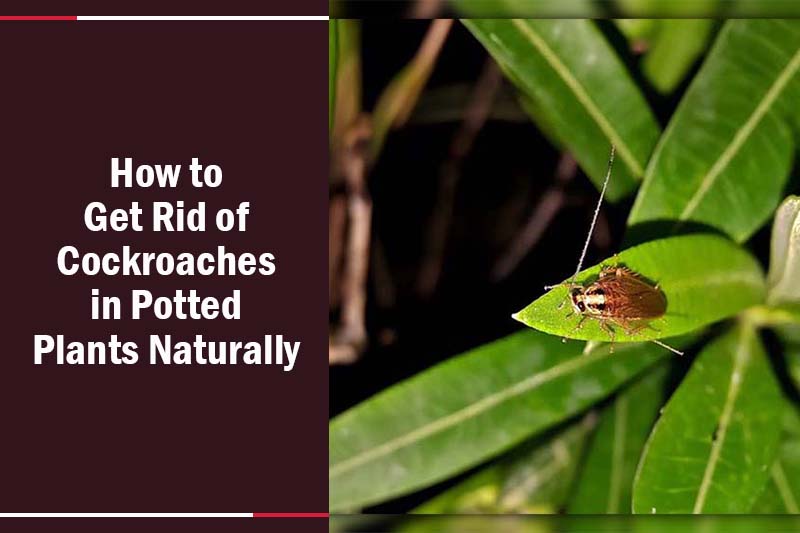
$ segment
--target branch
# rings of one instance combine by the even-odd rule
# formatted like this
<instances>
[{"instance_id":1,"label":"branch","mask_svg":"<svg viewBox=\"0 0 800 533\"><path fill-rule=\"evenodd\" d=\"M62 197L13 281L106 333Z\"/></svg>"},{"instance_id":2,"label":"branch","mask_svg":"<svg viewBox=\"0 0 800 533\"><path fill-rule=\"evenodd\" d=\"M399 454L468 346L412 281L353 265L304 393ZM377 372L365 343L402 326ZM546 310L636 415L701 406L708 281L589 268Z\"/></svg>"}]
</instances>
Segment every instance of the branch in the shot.
<instances>
[{"instance_id":1,"label":"branch","mask_svg":"<svg viewBox=\"0 0 800 533\"><path fill-rule=\"evenodd\" d=\"M371 129L368 117L362 116L348 132L342 155L340 168L344 177L346 189L346 207L348 222L341 286L341 314L340 325L329 340L329 364L349 363L355 361L362 351L366 344L365 310L366 302L366 283L368 267L372 204L365 184L367 148L371 133Z\"/></svg>"},{"instance_id":2,"label":"branch","mask_svg":"<svg viewBox=\"0 0 800 533\"><path fill-rule=\"evenodd\" d=\"M545 191L539 200L525 224L511 243L506 251L495 264L491 274L492 281L498 281L504 279L515 270L522 260L538 242L559 211L565 206L565 187L573 179L577 172L577 164L575 160L570 154L565 152L561 157L557 166L555 184Z\"/></svg>"},{"instance_id":3,"label":"branch","mask_svg":"<svg viewBox=\"0 0 800 533\"><path fill-rule=\"evenodd\" d=\"M429 224L428 240L418 279L417 289L421 296L430 296L438 284L444 260L445 246L450 229L454 203L455 192L461 173L463 162L473 145L478 133L486 122L496 95L501 84L502 78L499 68L493 60L487 59L484 69L474 89L470 102L465 110L461 125L451 142L449 158L445 161L441 169L437 205Z\"/></svg>"}]
</instances>

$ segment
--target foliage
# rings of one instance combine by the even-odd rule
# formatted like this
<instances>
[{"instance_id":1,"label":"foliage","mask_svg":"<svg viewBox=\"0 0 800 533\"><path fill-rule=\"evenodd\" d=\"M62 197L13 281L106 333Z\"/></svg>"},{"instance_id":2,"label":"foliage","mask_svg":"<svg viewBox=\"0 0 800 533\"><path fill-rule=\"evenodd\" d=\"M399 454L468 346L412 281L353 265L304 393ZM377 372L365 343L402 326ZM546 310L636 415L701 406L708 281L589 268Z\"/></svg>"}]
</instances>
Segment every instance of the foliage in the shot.
<instances>
[{"instance_id":1,"label":"foliage","mask_svg":"<svg viewBox=\"0 0 800 533\"><path fill-rule=\"evenodd\" d=\"M643 183L630 214L630 225L663 220L674 222L669 231L691 222L704 224L725 233L738 242L743 242L772 215L781 199L795 150L795 143L790 126L800 113L793 103L800 97L800 84L796 75L800 65L800 25L795 21L769 20L739 20L725 24L703 65L682 99L648 165Z\"/></svg>"},{"instance_id":2,"label":"foliage","mask_svg":"<svg viewBox=\"0 0 800 533\"><path fill-rule=\"evenodd\" d=\"M602 183L607 164L609 144L616 145L619 162L608 193L610 199L615 200L632 191L644 172L644 168L660 132L655 120L640 91L635 85L618 57L592 21L576 19L564 20L522 20L474 19L465 21L466 25L487 48L504 71L537 110L536 118L545 121L556 139L569 149L595 183Z\"/></svg>"},{"instance_id":3,"label":"foliage","mask_svg":"<svg viewBox=\"0 0 800 533\"><path fill-rule=\"evenodd\" d=\"M675 513L737 513L744 509L750 510L769 476L769 470L776 458L780 433L782 400L780 388L772 371L765 351L754 329L745 322L707 345L693 363L690 370L666 405L643 450L633 489L633 511L640 513L670 512Z\"/></svg>"},{"instance_id":4,"label":"foliage","mask_svg":"<svg viewBox=\"0 0 800 533\"><path fill-rule=\"evenodd\" d=\"M564 318L570 309L563 284L536 298L515 317L531 328L463 353L389 388L334 418L330 424L330 511L354 511L402 496L470 471L469 475L416 509L422 513L503 512L642 513L700 513L797 512L800 495L800 392L800 198L786 195L797 145L800 51L800 20L730 20L717 27L700 22L619 24L627 41L652 40L650 50L638 64L610 42L600 23L584 20L468 20L463 22L501 67L536 126L558 146L570 152L588 177L598 186L603 180L609 145L616 145L619 164L614 168L610 195L615 201L636 193L628 221L625 250L579 273L574 281L584 286L596 279L603 265L628 266L666 296L666 313L632 335L617 327L613 354L608 332L594 319L575 329L579 317ZM662 134L645 95L676 90L686 87ZM760 265L746 242L771 218L773 222L770 265ZM661 339L686 353L682 360L648 340ZM690 39L674 49L658 42L658 35ZM683 81L696 61L701 65L692 79Z\"/></svg>"},{"instance_id":5,"label":"foliage","mask_svg":"<svg viewBox=\"0 0 800 533\"><path fill-rule=\"evenodd\" d=\"M583 354L581 343L562 343L558 337L534 331L523 331L451 359L411 379L392 387L334 419L330 426L330 505L332 509L354 509L407 493L463 471L510 448L524 439L576 414L604 397L667 353L664 349L650 344L626 344L611 354L609 345L598 346Z\"/></svg>"}]
</instances>

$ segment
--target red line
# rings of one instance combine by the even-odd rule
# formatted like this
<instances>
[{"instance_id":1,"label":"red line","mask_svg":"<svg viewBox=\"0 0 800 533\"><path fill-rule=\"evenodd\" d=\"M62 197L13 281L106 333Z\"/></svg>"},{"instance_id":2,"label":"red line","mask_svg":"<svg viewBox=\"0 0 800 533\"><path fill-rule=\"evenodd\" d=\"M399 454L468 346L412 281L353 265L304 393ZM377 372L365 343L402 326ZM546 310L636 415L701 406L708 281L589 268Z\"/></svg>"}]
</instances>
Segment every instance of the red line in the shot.
<instances>
[{"instance_id":1,"label":"red line","mask_svg":"<svg viewBox=\"0 0 800 533\"><path fill-rule=\"evenodd\" d=\"M329 513L327 512L278 512L274 512L272 513L253 513L253 518L329 518Z\"/></svg>"},{"instance_id":2,"label":"red line","mask_svg":"<svg viewBox=\"0 0 800 533\"><path fill-rule=\"evenodd\" d=\"M72 21L77 20L77 16L0 16L0 20L11 21L21 21L25 20L30 21L57 20L62 21Z\"/></svg>"}]
</instances>

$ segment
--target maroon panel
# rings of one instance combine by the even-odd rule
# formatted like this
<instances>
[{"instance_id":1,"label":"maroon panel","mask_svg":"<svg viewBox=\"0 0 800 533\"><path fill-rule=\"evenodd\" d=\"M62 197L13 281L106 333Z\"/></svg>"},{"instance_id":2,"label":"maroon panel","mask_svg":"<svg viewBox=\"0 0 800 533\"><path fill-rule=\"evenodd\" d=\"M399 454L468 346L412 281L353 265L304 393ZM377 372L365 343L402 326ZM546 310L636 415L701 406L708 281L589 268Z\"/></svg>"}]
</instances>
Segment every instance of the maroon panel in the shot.
<instances>
[{"instance_id":1,"label":"maroon panel","mask_svg":"<svg viewBox=\"0 0 800 533\"><path fill-rule=\"evenodd\" d=\"M0 218L4 247L0 270L5 287L2 314L4 344L0 360L0 451L0 512L318 512L327 510L327 189L327 22L300 22L138 22L4 23L0 44L4 52L0 144L3 191ZM273 276L121 277L62 276L57 270L56 255L63 245L73 245L83 252L120 251L125 244L139 251L215 251L219 244L233 252L274 253L276 270ZM246 233L226 233L210 228L205 233L91 232L84 226L83 209L92 200L123 209L136 200L147 210L155 200L206 202L209 210L252 202ZM148 364L148 336L152 333L192 340L197 333L214 340L258 340L271 333L302 342L296 366L290 373L275 366L169 366ZM148 289L160 296L195 288L203 295L229 296L234 289L241 289L241 320L158 320L147 314L143 320L90 320L90 291L95 288L128 302L131 289ZM69 340L107 340L111 334L139 343L141 361L134 365L77 366L33 365L34 334L64 334ZM192 157L223 168L223 185L213 190L192 188L185 173L176 189L111 189L110 158L128 156L136 163L189 165Z\"/></svg>"}]
</instances>

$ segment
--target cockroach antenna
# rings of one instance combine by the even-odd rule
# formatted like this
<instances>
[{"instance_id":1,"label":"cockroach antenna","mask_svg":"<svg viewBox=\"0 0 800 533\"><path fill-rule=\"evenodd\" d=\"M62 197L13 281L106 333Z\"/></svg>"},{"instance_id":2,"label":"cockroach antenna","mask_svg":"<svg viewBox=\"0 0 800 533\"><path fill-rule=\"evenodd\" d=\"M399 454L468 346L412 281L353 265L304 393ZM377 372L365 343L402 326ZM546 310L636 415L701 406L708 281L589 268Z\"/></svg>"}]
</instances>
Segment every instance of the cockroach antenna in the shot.
<instances>
[{"instance_id":1,"label":"cockroach antenna","mask_svg":"<svg viewBox=\"0 0 800 533\"><path fill-rule=\"evenodd\" d=\"M568 282L544 287L546 291L562 285L570 286L574 285L575 280L580 271L587 252L600 210L605 195L612 171L616 150L614 145L612 144L606 173L598 200L594 212L587 236L581 252L575 272Z\"/></svg>"},{"instance_id":2,"label":"cockroach antenna","mask_svg":"<svg viewBox=\"0 0 800 533\"><path fill-rule=\"evenodd\" d=\"M615 155L615 146L612 144L606 173L599 198L596 206L594 212L590 226L577 266L576 270L569 283L572 284L580 271L587 252L600 210L606 191L610 178L613 166Z\"/></svg>"}]
</instances>

